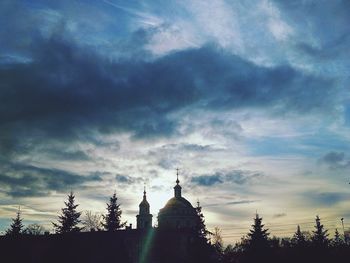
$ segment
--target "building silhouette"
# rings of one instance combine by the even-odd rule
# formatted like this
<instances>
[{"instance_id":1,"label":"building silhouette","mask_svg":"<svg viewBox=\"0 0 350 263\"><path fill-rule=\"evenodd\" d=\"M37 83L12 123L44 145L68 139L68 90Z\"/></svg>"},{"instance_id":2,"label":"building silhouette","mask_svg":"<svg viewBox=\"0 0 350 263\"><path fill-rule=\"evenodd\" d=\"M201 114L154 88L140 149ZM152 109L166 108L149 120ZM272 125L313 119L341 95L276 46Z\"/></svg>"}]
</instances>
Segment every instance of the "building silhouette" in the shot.
<instances>
[{"instance_id":1,"label":"building silhouette","mask_svg":"<svg viewBox=\"0 0 350 263\"><path fill-rule=\"evenodd\" d=\"M174 187L174 197L167 201L166 205L159 211L158 216L158 228L163 229L194 229L196 224L197 214L195 209L188 200L183 197L181 192L182 188L179 183L180 183L178 176L178 169L177 172L177 177L176 184ZM143 199L139 205L139 214L136 216L137 220L137 229L143 229L152 227L152 219L153 215L150 212L150 205L147 200L146 195L146 190L144 189Z\"/></svg>"},{"instance_id":2,"label":"building silhouette","mask_svg":"<svg viewBox=\"0 0 350 263\"><path fill-rule=\"evenodd\" d=\"M36 236L30 235L23 235L17 239L13 239L10 237L0 237L0 249L4 262L28 262L43 263L50 262L54 263L63 262L72 263L81 262L92 263L117 260L124 263L162 263L195 262L189 260L196 251L197 246L195 226L197 214L191 203L182 196L180 183L177 171L177 177L176 184L174 188L174 197L168 200L164 207L158 212L158 227L152 227L152 220L153 216L150 212L150 204L147 200L147 195L145 187L142 200L139 205L139 213L136 217L137 223L136 229L130 226L116 231L105 231L79 232L60 234L40 235ZM202 240L202 247L206 246L205 240ZM58 254L57 251L63 251Z\"/></svg>"},{"instance_id":3,"label":"building silhouette","mask_svg":"<svg viewBox=\"0 0 350 263\"><path fill-rule=\"evenodd\" d=\"M151 228L152 226L152 219L153 215L151 214L150 213L150 206L147 200L146 195L146 189L144 189L143 195L143 199L139 205L139 214L136 216L137 220L137 229L142 229Z\"/></svg>"},{"instance_id":4,"label":"building silhouette","mask_svg":"<svg viewBox=\"0 0 350 263\"><path fill-rule=\"evenodd\" d=\"M196 211L189 201L184 198L181 193L182 188L179 183L178 174L177 170L177 177L176 184L174 188L174 197L170 199L162 209L160 209L158 216L158 227L168 229L194 229L195 227L197 215Z\"/></svg>"}]
</instances>

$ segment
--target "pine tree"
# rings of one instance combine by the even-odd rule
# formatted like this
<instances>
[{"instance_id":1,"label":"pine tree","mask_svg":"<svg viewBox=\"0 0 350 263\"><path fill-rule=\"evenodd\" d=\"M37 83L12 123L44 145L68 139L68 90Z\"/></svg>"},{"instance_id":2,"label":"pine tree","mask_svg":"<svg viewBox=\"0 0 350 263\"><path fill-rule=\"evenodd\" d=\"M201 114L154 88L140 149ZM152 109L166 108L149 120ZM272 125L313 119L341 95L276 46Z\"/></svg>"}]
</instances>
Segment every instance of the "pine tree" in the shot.
<instances>
[{"instance_id":1,"label":"pine tree","mask_svg":"<svg viewBox=\"0 0 350 263\"><path fill-rule=\"evenodd\" d=\"M111 198L109 203L107 203L107 214L103 216L105 222L103 223L102 224L106 231L115 231L125 226L126 222L121 223L121 216L122 212L120 208L120 204L117 204L117 199L116 194L115 192Z\"/></svg>"},{"instance_id":2,"label":"pine tree","mask_svg":"<svg viewBox=\"0 0 350 263\"><path fill-rule=\"evenodd\" d=\"M253 229L250 230L250 233L248 233L248 239L247 241L248 249L259 250L267 248L269 246L268 235L269 237L268 229L264 229L264 225L262 223L262 219L257 213L254 219L254 223L252 226Z\"/></svg>"},{"instance_id":3,"label":"pine tree","mask_svg":"<svg viewBox=\"0 0 350 263\"><path fill-rule=\"evenodd\" d=\"M79 218L81 214L81 212L77 212L77 210L78 204L75 204L75 197L72 191L68 196L68 201L64 202L66 207L61 209L62 213L59 217L58 222L60 223L53 223L54 228L56 233L61 233L78 232L82 229L81 228L77 226L80 222Z\"/></svg>"},{"instance_id":4,"label":"pine tree","mask_svg":"<svg viewBox=\"0 0 350 263\"><path fill-rule=\"evenodd\" d=\"M316 229L317 230L313 231L312 242L314 246L319 247L327 247L329 242L328 237L328 230L324 230L324 226L321 223L319 216L316 216L316 220L315 218L316 223L315 227Z\"/></svg>"},{"instance_id":5,"label":"pine tree","mask_svg":"<svg viewBox=\"0 0 350 263\"><path fill-rule=\"evenodd\" d=\"M11 220L13 221L12 224L11 223L10 228L6 231L6 235L17 236L23 233L22 232L23 227L21 215L20 208L19 208L17 212L16 217Z\"/></svg>"},{"instance_id":6,"label":"pine tree","mask_svg":"<svg viewBox=\"0 0 350 263\"><path fill-rule=\"evenodd\" d=\"M297 229L292 239L292 243L293 245L298 247L302 247L306 245L306 239L305 235L301 232L300 226L298 224Z\"/></svg>"},{"instance_id":7,"label":"pine tree","mask_svg":"<svg viewBox=\"0 0 350 263\"><path fill-rule=\"evenodd\" d=\"M200 238L202 238L207 239L207 235L209 232L206 228L204 216L202 212L202 208L200 205L199 201L198 200L196 210L197 216L197 220L195 228L197 236Z\"/></svg>"},{"instance_id":8,"label":"pine tree","mask_svg":"<svg viewBox=\"0 0 350 263\"><path fill-rule=\"evenodd\" d=\"M335 235L333 240L332 241L332 246L335 247L339 247L345 244L344 243L344 242L339 233L337 229L335 231Z\"/></svg>"}]
</instances>

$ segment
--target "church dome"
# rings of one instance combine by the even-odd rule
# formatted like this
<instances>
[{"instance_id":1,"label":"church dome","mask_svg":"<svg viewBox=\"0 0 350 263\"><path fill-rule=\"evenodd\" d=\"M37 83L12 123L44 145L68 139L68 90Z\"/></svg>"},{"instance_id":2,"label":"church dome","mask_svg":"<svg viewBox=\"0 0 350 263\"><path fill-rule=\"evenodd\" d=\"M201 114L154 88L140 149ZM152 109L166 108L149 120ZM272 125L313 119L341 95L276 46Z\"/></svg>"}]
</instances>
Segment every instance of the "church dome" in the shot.
<instances>
[{"instance_id":1,"label":"church dome","mask_svg":"<svg viewBox=\"0 0 350 263\"><path fill-rule=\"evenodd\" d=\"M162 210L164 212L170 212L174 210L182 209L186 209L192 210L194 209L190 202L184 198L182 197L174 197L169 200L168 201L165 206Z\"/></svg>"},{"instance_id":2,"label":"church dome","mask_svg":"<svg viewBox=\"0 0 350 263\"><path fill-rule=\"evenodd\" d=\"M162 209L160 209L158 216L158 226L161 228L193 228L196 222L197 214L195 209L188 200L181 196L181 186L179 185L179 181L177 178L176 184L174 188L174 197L170 199Z\"/></svg>"}]
</instances>

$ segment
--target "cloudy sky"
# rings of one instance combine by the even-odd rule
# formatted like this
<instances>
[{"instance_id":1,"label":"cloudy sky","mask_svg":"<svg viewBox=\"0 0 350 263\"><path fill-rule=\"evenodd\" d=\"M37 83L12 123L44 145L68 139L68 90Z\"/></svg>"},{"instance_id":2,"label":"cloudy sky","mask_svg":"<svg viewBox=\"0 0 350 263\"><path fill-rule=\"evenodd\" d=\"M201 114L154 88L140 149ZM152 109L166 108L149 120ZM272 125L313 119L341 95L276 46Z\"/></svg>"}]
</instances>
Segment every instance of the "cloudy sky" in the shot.
<instances>
[{"instance_id":1,"label":"cloudy sky","mask_svg":"<svg viewBox=\"0 0 350 263\"><path fill-rule=\"evenodd\" d=\"M298 223L305 230L311 230L315 215L319 215L328 229L341 228L340 217L350 228L350 94L349 90L350 46L350 1L317 1L305 0L295 1L263 0L259 1L189 0L166 1L156 0L99 0L27 1L1 0L0 8L0 231L5 231L20 204L25 225L36 221L50 229L68 193L74 191L81 211L104 212L107 199L116 191L126 221L134 224L145 183L154 219L159 210L172 195L178 166L184 196L195 205L199 198L209 227L220 226L226 242L239 239L249 228L257 210L273 235L290 236Z\"/></svg>"}]
</instances>

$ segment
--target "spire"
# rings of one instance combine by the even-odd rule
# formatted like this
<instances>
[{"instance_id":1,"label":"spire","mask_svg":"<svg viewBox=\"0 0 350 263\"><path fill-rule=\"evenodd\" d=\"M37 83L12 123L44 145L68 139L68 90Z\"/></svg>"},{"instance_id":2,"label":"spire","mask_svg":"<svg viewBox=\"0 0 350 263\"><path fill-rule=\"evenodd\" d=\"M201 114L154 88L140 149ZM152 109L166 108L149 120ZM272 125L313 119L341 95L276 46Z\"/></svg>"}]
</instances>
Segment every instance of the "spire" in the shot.
<instances>
[{"instance_id":1,"label":"spire","mask_svg":"<svg viewBox=\"0 0 350 263\"><path fill-rule=\"evenodd\" d=\"M179 185L179 181L180 182L178 178L179 172L179 168L176 169L177 173L176 172L177 176L176 184L174 188L174 194L176 198L180 198L181 196L181 186Z\"/></svg>"},{"instance_id":2,"label":"spire","mask_svg":"<svg viewBox=\"0 0 350 263\"><path fill-rule=\"evenodd\" d=\"M144 200L146 200L146 186L144 185L143 199Z\"/></svg>"}]
</instances>

